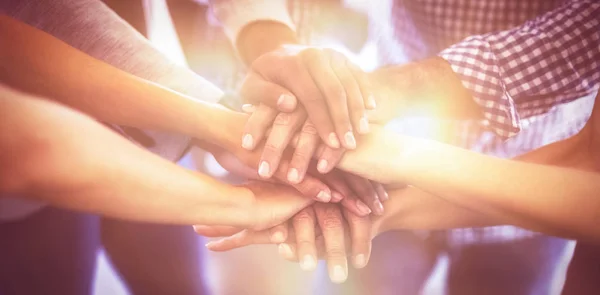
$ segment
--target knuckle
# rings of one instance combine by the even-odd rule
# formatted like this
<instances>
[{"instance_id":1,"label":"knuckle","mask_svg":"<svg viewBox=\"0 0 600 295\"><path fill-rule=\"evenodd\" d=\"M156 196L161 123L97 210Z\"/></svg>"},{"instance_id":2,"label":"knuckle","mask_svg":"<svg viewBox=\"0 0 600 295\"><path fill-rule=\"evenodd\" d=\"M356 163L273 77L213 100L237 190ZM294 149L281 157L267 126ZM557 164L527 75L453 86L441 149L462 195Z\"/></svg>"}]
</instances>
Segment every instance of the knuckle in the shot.
<instances>
[{"instance_id":1,"label":"knuckle","mask_svg":"<svg viewBox=\"0 0 600 295\"><path fill-rule=\"evenodd\" d=\"M347 221L349 225L351 225L355 227L359 226L366 225L366 221L365 219L355 215L353 213L349 213L347 217Z\"/></svg>"},{"instance_id":2,"label":"knuckle","mask_svg":"<svg viewBox=\"0 0 600 295\"><path fill-rule=\"evenodd\" d=\"M292 120L292 116L290 114L286 113L280 113L275 117L274 124L274 125L285 126L289 126Z\"/></svg>"},{"instance_id":3,"label":"knuckle","mask_svg":"<svg viewBox=\"0 0 600 295\"><path fill-rule=\"evenodd\" d=\"M342 227L342 223L341 219L338 216L332 215L328 216L326 216L323 221L323 225L322 225L324 230L334 230L341 229Z\"/></svg>"},{"instance_id":4,"label":"knuckle","mask_svg":"<svg viewBox=\"0 0 600 295\"><path fill-rule=\"evenodd\" d=\"M264 148L263 155L275 155L281 152L282 150L282 146L279 144L272 141L267 141L265 144Z\"/></svg>"},{"instance_id":5,"label":"knuckle","mask_svg":"<svg viewBox=\"0 0 600 295\"><path fill-rule=\"evenodd\" d=\"M293 220L296 226L297 225L308 223L312 224L314 223L313 216L309 213L306 211L302 211L295 215L295 216Z\"/></svg>"},{"instance_id":6,"label":"knuckle","mask_svg":"<svg viewBox=\"0 0 600 295\"><path fill-rule=\"evenodd\" d=\"M339 243L334 243L334 245L329 245L333 243L327 243L326 251L328 258L343 258L347 255L346 254L343 247L341 243L337 242Z\"/></svg>"},{"instance_id":7,"label":"knuckle","mask_svg":"<svg viewBox=\"0 0 600 295\"><path fill-rule=\"evenodd\" d=\"M303 163L307 161L312 158L312 154L308 153L310 152L304 149L296 149L293 156L294 161L297 162Z\"/></svg>"},{"instance_id":8,"label":"knuckle","mask_svg":"<svg viewBox=\"0 0 600 295\"><path fill-rule=\"evenodd\" d=\"M311 122L307 122L303 127L302 129L302 133L313 136L316 136L318 133L316 126L312 123Z\"/></svg>"},{"instance_id":9,"label":"knuckle","mask_svg":"<svg viewBox=\"0 0 600 295\"><path fill-rule=\"evenodd\" d=\"M297 237L296 241L299 249L306 249L315 247L315 243L313 239L312 241L311 238L307 236L308 237L300 236L302 237Z\"/></svg>"},{"instance_id":10,"label":"knuckle","mask_svg":"<svg viewBox=\"0 0 600 295\"><path fill-rule=\"evenodd\" d=\"M307 104L311 104L324 102L324 99L319 90L315 86L305 92L303 96L302 94L300 98L305 105Z\"/></svg>"}]
</instances>

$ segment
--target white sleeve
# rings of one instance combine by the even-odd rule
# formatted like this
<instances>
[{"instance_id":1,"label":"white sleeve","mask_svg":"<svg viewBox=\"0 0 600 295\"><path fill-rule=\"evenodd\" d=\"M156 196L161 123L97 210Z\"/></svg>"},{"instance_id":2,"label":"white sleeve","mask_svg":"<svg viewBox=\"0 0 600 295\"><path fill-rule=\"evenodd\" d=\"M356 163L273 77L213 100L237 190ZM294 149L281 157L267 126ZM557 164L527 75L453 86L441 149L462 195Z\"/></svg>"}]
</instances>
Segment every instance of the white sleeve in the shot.
<instances>
[{"instance_id":1,"label":"white sleeve","mask_svg":"<svg viewBox=\"0 0 600 295\"><path fill-rule=\"evenodd\" d=\"M239 32L248 24L255 21L262 20L272 21L281 23L287 26L291 29L295 31L295 26L289 14L287 4L287 0L209 0L213 12L215 16L219 21L223 27L226 34L233 44L236 42Z\"/></svg>"}]
</instances>

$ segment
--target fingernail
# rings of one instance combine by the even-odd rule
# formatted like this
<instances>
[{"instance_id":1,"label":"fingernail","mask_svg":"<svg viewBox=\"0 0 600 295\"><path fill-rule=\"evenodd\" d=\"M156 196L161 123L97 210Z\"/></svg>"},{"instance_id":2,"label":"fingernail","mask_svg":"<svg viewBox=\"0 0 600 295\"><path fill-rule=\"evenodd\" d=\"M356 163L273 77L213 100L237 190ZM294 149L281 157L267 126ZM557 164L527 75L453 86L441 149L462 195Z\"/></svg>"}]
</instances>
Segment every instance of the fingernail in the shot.
<instances>
[{"instance_id":1,"label":"fingernail","mask_svg":"<svg viewBox=\"0 0 600 295\"><path fill-rule=\"evenodd\" d=\"M371 213L371 209L363 202L360 200L356 200L356 204L359 210L362 214L366 215Z\"/></svg>"},{"instance_id":2,"label":"fingernail","mask_svg":"<svg viewBox=\"0 0 600 295\"><path fill-rule=\"evenodd\" d=\"M386 201L389 200L389 196L387 192L388 191L383 191L381 195L379 195L379 197L382 201Z\"/></svg>"},{"instance_id":3,"label":"fingernail","mask_svg":"<svg viewBox=\"0 0 600 295\"><path fill-rule=\"evenodd\" d=\"M331 193L333 194L332 195L331 202L332 202L336 203L341 201L344 197L342 194L335 191Z\"/></svg>"},{"instance_id":4,"label":"fingernail","mask_svg":"<svg viewBox=\"0 0 600 295\"><path fill-rule=\"evenodd\" d=\"M367 104L367 107L371 109L375 109L377 107L376 102L373 95L369 95Z\"/></svg>"},{"instance_id":5,"label":"fingernail","mask_svg":"<svg viewBox=\"0 0 600 295\"><path fill-rule=\"evenodd\" d=\"M384 208L382 204L379 200L376 200L373 202L376 213L377 214L379 215L383 214Z\"/></svg>"},{"instance_id":6,"label":"fingernail","mask_svg":"<svg viewBox=\"0 0 600 295\"><path fill-rule=\"evenodd\" d=\"M274 243L281 243L285 241L285 238L283 232L279 231L275 231L271 236L271 242Z\"/></svg>"},{"instance_id":7,"label":"fingernail","mask_svg":"<svg viewBox=\"0 0 600 295\"><path fill-rule=\"evenodd\" d=\"M357 254L355 258L355 267L358 268L363 268L366 264L366 259L364 254Z\"/></svg>"},{"instance_id":8,"label":"fingernail","mask_svg":"<svg viewBox=\"0 0 600 295\"><path fill-rule=\"evenodd\" d=\"M336 149L340 147L340 143L335 133L330 133L329 136L329 141L332 148L336 148Z\"/></svg>"},{"instance_id":9,"label":"fingernail","mask_svg":"<svg viewBox=\"0 0 600 295\"><path fill-rule=\"evenodd\" d=\"M331 193L330 193L326 191L320 191L317 196L317 199L322 202L330 202L331 198Z\"/></svg>"},{"instance_id":10,"label":"fingernail","mask_svg":"<svg viewBox=\"0 0 600 295\"><path fill-rule=\"evenodd\" d=\"M317 170L321 173L326 173L327 171L328 165L328 161L324 159L320 159L318 162L317 166Z\"/></svg>"},{"instance_id":11,"label":"fingernail","mask_svg":"<svg viewBox=\"0 0 600 295\"><path fill-rule=\"evenodd\" d=\"M294 97L288 94L282 94L278 99L277 104L281 110L288 111L290 111L294 109L295 107L295 101Z\"/></svg>"},{"instance_id":12,"label":"fingernail","mask_svg":"<svg viewBox=\"0 0 600 295\"><path fill-rule=\"evenodd\" d=\"M289 259L293 258L293 254L291 249L289 245L285 243L281 243L278 247L279 254Z\"/></svg>"},{"instance_id":13,"label":"fingernail","mask_svg":"<svg viewBox=\"0 0 600 295\"><path fill-rule=\"evenodd\" d=\"M299 178L299 173L297 169L293 168L291 168L288 172L288 176L287 174L288 181L292 182L293 183L297 183L300 181Z\"/></svg>"},{"instance_id":14,"label":"fingernail","mask_svg":"<svg viewBox=\"0 0 600 295\"><path fill-rule=\"evenodd\" d=\"M269 163L265 162L267 161L262 161L259 166L258 174L262 177L268 178L270 173L270 168Z\"/></svg>"},{"instance_id":15,"label":"fingernail","mask_svg":"<svg viewBox=\"0 0 600 295\"><path fill-rule=\"evenodd\" d=\"M364 117L360 119L359 124L359 131L361 134L365 134L369 132L369 126L368 119L365 117Z\"/></svg>"},{"instance_id":16,"label":"fingernail","mask_svg":"<svg viewBox=\"0 0 600 295\"><path fill-rule=\"evenodd\" d=\"M219 243L220 240L216 240L218 241L211 241L205 244L205 246L208 250L209 249L216 247Z\"/></svg>"},{"instance_id":17,"label":"fingernail","mask_svg":"<svg viewBox=\"0 0 600 295\"><path fill-rule=\"evenodd\" d=\"M256 107L254 105L250 104L243 104L242 107L242 111L246 113L253 113L256 109Z\"/></svg>"},{"instance_id":18,"label":"fingernail","mask_svg":"<svg viewBox=\"0 0 600 295\"><path fill-rule=\"evenodd\" d=\"M244 149L251 150L253 147L253 138L251 134L245 134L243 137L242 142L242 146Z\"/></svg>"},{"instance_id":19,"label":"fingernail","mask_svg":"<svg viewBox=\"0 0 600 295\"><path fill-rule=\"evenodd\" d=\"M315 269L316 267L316 261L312 255L308 255L308 254L303 257L303 258L300 265L302 270L306 271L310 271Z\"/></svg>"},{"instance_id":20,"label":"fingernail","mask_svg":"<svg viewBox=\"0 0 600 295\"><path fill-rule=\"evenodd\" d=\"M350 131L348 131L344 136L346 144L348 148L352 149L356 148L356 141L352 132Z\"/></svg>"},{"instance_id":21,"label":"fingernail","mask_svg":"<svg viewBox=\"0 0 600 295\"><path fill-rule=\"evenodd\" d=\"M343 267L339 265L336 265L336 267L335 265L331 274L331 280L335 283L341 283L347 280L347 275Z\"/></svg>"}]
</instances>

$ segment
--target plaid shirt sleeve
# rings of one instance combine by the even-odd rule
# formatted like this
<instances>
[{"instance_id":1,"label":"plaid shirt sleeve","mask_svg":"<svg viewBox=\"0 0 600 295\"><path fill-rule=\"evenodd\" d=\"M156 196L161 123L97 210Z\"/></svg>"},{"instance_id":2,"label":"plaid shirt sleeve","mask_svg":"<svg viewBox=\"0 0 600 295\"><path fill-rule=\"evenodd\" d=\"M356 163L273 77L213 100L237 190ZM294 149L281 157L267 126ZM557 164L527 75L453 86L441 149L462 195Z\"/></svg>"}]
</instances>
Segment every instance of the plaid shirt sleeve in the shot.
<instances>
[{"instance_id":1,"label":"plaid shirt sleeve","mask_svg":"<svg viewBox=\"0 0 600 295\"><path fill-rule=\"evenodd\" d=\"M296 29L288 11L287 0L209 0L212 11L223 27L226 34L232 42L236 42L237 36L243 27L252 22L259 20L266 20L278 22L286 25L294 30Z\"/></svg>"},{"instance_id":2,"label":"plaid shirt sleeve","mask_svg":"<svg viewBox=\"0 0 600 295\"><path fill-rule=\"evenodd\" d=\"M547 111L554 106L585 96L597 90L600 84L600 2L593 0L581 1L569 1L556 9L529 21L520 26L509 30L470 37L442 51L439 55L448 61L461 79L465 87L471 91L475 100L484 110L485 122L491 129L504 138L513 136L521 130L521 119L540 114Z\"/></svg>"}]
</instances>

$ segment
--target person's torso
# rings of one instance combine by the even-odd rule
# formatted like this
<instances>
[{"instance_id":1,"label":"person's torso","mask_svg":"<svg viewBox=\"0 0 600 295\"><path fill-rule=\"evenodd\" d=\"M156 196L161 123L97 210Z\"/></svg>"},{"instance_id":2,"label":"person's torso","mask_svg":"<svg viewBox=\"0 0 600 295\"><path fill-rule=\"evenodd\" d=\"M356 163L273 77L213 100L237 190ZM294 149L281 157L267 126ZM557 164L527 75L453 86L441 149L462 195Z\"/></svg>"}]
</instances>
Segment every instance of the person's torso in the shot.
<instances>
[{"instance_id":1,"label":"person's torso","mask_svg":"<svg viewBox=\"0 0 600 295\"><path fill-rule=\"evenodd\" d=\"M513 0L490 0L486 1L472 0L388 0L388 8L383 5L377 5L371 13L372 31L377 40L381 63L386 64L398 63L421 59L437 54L442 50L470 36L501 31L516 27L559 6L565 0L535 0L531 1Z\"/></svg>"}]
</instances>

